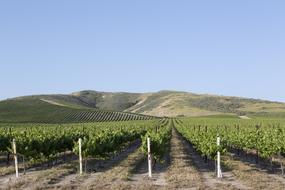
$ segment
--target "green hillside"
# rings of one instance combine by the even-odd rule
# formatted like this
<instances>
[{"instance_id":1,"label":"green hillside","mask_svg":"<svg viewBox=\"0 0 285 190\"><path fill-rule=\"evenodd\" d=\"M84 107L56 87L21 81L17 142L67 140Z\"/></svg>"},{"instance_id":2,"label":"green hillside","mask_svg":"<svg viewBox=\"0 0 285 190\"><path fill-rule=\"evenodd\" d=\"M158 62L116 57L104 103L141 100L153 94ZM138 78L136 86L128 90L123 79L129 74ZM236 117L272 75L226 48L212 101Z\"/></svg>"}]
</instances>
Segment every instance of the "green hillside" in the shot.
<instances>
[{"instance_id":1,"label":"green hillside","mask_svg":"<svg viewBox=\"0 0 285 190\"><path fill-rule=\"evenodd\" d=\"M133 93L119 92L117 93L107 92L87 91L80 91L82 92L77 92L72 94L72 97L76 98L82 102L83 102L94 108L110 110L119 111L123 111L137 104L141 95L141 94L137 93Z\"/></svg>"},{"instance_id":2,"label":"green hillside","mask_svg":"<svg viewBox=\"0 0 285 190\"><path fill-rule=\"evenodd\" d=\"M42 99L43 95L39 97L34 96L28 97L13 99L8 100L0 102L0 122L5 123L11 123L9 122L17 123L21 122L46 123L68 123L85 122L108 121L115 121L136 120L140 120L151 119L153 117L136 114L94 109L89 108L74 104L70 102L68 104L63 100L58 102L58 103Z\"/></svg>"},{"instance_id":3,"label":"green hillside","mask_svg":"<svg viewBox=\"0 0 285 190\"><path fill-rule=\"evenodd\" d=\"M263 117L285 117L285 104L278 102L272 102L264 100L260 100L245 98L210 95L204 95L185 92L169 91L161 91L153 93L133 93L117 92L119 93L90 91L86 91L76 92L69 95L41 95L20 97L3 101L0 102L0 122L66 122L89 121L97 121L115 119L121 120L130 119L140 119L146 115L161 117L190 116L201 116L224 115L233 116L246 115L250 117L262 116ZM110 115L114 116L105 116L105 114Z\"/></svg>"}]
</instances>

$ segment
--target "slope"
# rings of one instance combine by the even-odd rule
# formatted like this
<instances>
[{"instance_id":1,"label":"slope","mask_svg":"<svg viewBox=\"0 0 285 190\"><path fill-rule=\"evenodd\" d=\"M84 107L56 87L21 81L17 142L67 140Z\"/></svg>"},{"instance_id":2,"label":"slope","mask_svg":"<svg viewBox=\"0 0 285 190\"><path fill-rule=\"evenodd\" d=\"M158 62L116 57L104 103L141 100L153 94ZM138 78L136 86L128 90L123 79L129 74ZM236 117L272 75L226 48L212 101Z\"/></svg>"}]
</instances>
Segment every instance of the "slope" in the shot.
<instances>
[{"instance_id":1,"label":"slope","mask_svg":"<svg viewBox=\"0 0 285 190\"><path fill-rule=\"evenodd\" d=\"M138 104L127 109L127 111L144 114L159 116L200 116L211 115L224 114L245 115L249 115L278 116L285 116L285 104L278 102L273 102L262 100L234 97L221 96L211 95L203 95L184 92L166 91L159 91L161 92L146 95Z\"/></svg>"},{"instance_id":2,"label":"slope","mask_svg":"<svg viewBox=\"0 0 285 190\"><path fill-rule=\"evenodd\" d=\"M38 115L48 112L48 116L54 114L56 118L65 113L75 109L91 110L106 110L156 116L160 117L191 116L204 116L224 114L237 116L240 115L276 117L285 117L285 104L280 102L275 102L246 98L233 97L202 94L196 94L187 92L169 91L162 91L151 93L138 93L116 92L102 92L86 90L84 91L76 92L69 95L42 95L21 97L0 102L0 121L5 120L5 113L10 106L12 108L18 105L22 105L22 107L18 109L13 109L18 112L9 111L9 114L16 115L20 117L24 117L22 112L18 111L21 110L29 110L34 108L39 110L43 103L46 107L43 111L41 110L36 114L37 118L44 117ZM35 108L31 98L37 103ZM36 116L28 116L32 118Z\"/></svg>"},{"instance_id":3,"label":"slope","mask_svg":"<svg viewBox=\"0 0 285 190\"><path fill-rule=\"evenodd\" d=\"M88 108L84 108L83 106L71 104L70 105L62 104L67 102L62 101L62 103L52 102L51 99L43 99L43 96L31 96L33 97L28 97L13 99L8 100L0 102L0 122L5 123L20 123L24 122L39 123L66 123L85 122L108 121L115 121L136 120L140 120L151 119L153 117L136 114L94 109ZM52 98L56 99L55 97Z\"/></svg>"}]
</instances>

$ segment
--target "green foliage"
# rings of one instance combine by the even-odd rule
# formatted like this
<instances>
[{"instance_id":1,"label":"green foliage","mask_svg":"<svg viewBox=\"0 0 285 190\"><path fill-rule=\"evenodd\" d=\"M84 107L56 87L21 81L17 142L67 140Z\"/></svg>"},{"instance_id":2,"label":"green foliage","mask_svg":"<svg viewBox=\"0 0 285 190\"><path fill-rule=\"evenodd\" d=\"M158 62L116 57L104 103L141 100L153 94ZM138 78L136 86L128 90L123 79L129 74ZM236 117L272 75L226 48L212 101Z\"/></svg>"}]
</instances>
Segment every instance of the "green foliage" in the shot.
<instances>
[{"instance_id":1,"label":"green foliage","mask_svg":"<svg viewBox=\"0 0 285 190\"><path fill-rule=\"evenodd\" d=\"M176 125L177 130L188 140L192 143L197 150L203 155L208 157L214 159L217 151L216 140L217 135L221 137L221 151L224 152L226 148L233 148L246 151L253 150L257 152L260 157L268 159L276 155L285 154L285 141L284 143L285 135L285 120L269 119L260 119L244 120L227 118L219 119L217 118L205 119L199 118L201 119L184 119L183 122Z\"/></svg>"},{"instance_id":2,"label":"green foliage","mask_svg":"<svg viewBox=\"0 0 285 190\"><path fill-rule=\"evenodd\" d=\"M78 154L78 139L82 137L82 149L84 156L93 156L103 157L110 153L116 151L124 144L140 138L140 136L145 134L148 129L154 127L158 121L155 120L151 121L121 122L88 123L86 124L66 124L62 125L46 124L2 124L0 128L0 152L11 152L11 143L14 138L16 140L17 148L17 152L25 156L27 160L34 160L51 159L59 153L67 151L73 151Z\"/></svg>"},{"instance_id":3,"label":"green foliage","mask_svg":"<svg viewBox=\"0 0 285 190\"><path fill-rule=\"evenodd\" d=\"M145 127L141 127L139 128L131 126L132 127L126 127L119 129L108 128L101 131L95 135L91 130L91 132L89 131L87 135L85 133L82 143L82 155L85 157L106 157L108 153L114 152L120 149L124 143L129 142L131 142L139 138L141 134L145 133L147 129ZM79 147L77 142L72 150L78 154Z\"/></svg>"},{"instance_id":4,"label":"green foliage","mask_svg":"<svg viewBox=\"0 0 285 190\"><path fill-rule=\"evenodd\" d=\"M197 151L201 153L202 156L205 156L210 159L216 159L217 151L220 151L221 154L224 154L226 151L225 147L222 143L220 146L217 146L217 137L219 136L217 131L216 128L211 128L209 129L205 127L201 128L201 126L196 128L197 127L188 127L184 124L179 123L181 124L176 123L175 126L179 133L192 144Z\"/></svg>"},{"instance_id":5,"label":"green foliage","mask_svg":"<svg viewBox=\"0 0 285 190\"><path fill-rule=\"evenodd\" d=\"M150 130L144 135L140 138L142 138L142 151L146 154L148 153L147 140L148 136L150 139L150 147L152 156L157 160L161 160L165 154L169 149L170 145L171 133L173 122L172 120L163 120L161 124L160 122L160 125L155 127Z\"/></svg>"}]
</instances>

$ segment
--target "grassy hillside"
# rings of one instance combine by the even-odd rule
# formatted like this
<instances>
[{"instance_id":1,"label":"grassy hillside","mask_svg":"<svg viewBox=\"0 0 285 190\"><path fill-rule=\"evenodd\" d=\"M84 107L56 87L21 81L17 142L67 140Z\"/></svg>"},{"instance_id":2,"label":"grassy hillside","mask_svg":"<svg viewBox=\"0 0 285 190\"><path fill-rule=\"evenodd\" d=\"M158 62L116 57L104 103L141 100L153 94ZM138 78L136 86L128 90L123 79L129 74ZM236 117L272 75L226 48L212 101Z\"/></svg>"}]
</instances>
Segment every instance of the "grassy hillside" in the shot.
<instances>
[{"instance_id":1,"label":"grassy hillside","mask_svg":"<svg viewBox=\"0 0 285 190\"><path fill-rule=\"evenodd\" d=\"M214 115L221 114L252 115L285 115L285 104L283 103L260 100L242 98L234 97L230 97L210 95L201 95L190 93L184 92L162 91L157 93L146 96L139 105L133 106L127 110L135 113L139 113L152 115L159 116L197 116Z\"/></svg>"},{"instance_id":2,"label":"grassy hillside","mask_svg":"<svg viewBox=\"0 0 285 190\"><path fill-rule=\"evenodd\" d=\"M106 110L139 114L156 116L160 117L187 116L205 116L225 114L230 116L235 115L248 115L254 117L258 116L267 117L285 117L285 105L284 103L261 100L233 97L209 95L203 95L185 92L169 91L161 91L154 93L129 93L121 92L117 93L90 91L82 91L66 95L45 95L21 97L0 102L0 121L12 121L15 117L17 121L47 121L47 118L54 118L55 121L69 120L65 116L75 112L92 112L95 110Z\"/></svg>"},{"instance_id":3,"label":"grassy hillside","mask_svg":"<svg viewBox=\"0 0 285 190\"><path fill-rule=\"evenodd\" d=\"M114 121L137 120L152 119L152 117L136 114L119 112L109 111L87 108L85 108L79 104L77 105L70 102L66 104L65 100L59 101L56 102L51 102L51 98L47 99L43 99L43 96L38 97L33 95L32 97L28 97L13 99L5 101L0 101L0 122L5 123L11 123L9 122L17 123L21 122L52 123L91 122L100 121ZM57 98L53 97L55 101Z\"/></svg>"},{"instance_id":4,"label":"grassy hillside","mask_svg":"<svg viewBox=\"0 0 285 190\"><path fill-rule=\"evenodd\" d=\"M90 106L95 108L107 110L122 111L123 111L137 104L139 98L141 94L135 93L126 93L122 92L114 93L107 92L87 91L80 91L82 92L77 92L72 94L72 97L74 97L81 101L86 103Z\"/></svg>"}]
</instances>

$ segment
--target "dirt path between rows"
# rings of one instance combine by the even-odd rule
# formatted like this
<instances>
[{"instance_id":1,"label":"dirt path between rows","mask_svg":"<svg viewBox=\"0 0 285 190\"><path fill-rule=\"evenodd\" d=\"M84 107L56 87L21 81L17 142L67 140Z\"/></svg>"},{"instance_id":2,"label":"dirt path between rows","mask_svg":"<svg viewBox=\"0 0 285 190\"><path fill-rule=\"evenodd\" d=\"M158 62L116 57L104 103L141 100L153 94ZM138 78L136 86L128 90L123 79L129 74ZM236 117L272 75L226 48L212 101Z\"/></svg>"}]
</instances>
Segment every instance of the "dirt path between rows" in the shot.
<instances>
[{"instance_id":1,"label":"dirt path between rows","mask_svg":"<svg viewBox=\"0 0 285 190\"><path fill-rule=\"evenodd\" d=\"M247 163L241 158L232 154L227 154L224 159L227 160L227 164L232 170L232 171L237 178L243 181L247 186L251 187L251 189L263 189L280 190L284 190L285 188L285 178L280 175L274 174L275 173L270 173L266 170L258 167L254 164Z\"/></svg>"},{"instance_id":2,"label":"dirt path between rows","mask_svg":"<svg viewBox=\"0 0 285 190\"><path fill-rule=\"evenodd\" d=\"M120 153L115 156L111 159L98 161L99 160L91 160L88 164L86 169L92 173L87 173L80 176L78 174L74 174L68 175L58 180L53 183L46 186L46 189L111 189L116 188L120 186L120 181L127 179L129 169L134 166L139 159L141 159L140 151L138 148L140 147L140 143L141 142L137 141Z\"/></svg>"},{"instance_id":3,"label":"dirt path between rows","mask_svg":"<svg viewBox=\"0 0 285 190\"><path fill-rule=\"evenodd\" d=\"M172 158L172 162L171 166L173 173L170 171L169 178L175 186L174 187L185 189L217 189L221 190L236 189L250 189L244 184L235 178L234 174L230 171L223 171L223 179L217 179L215 175L215 168L213 163L205 163L204 160L185 139L173 129L172 146L170 147L174 150L171 151Z\"/></svg>"},{"instance_id":4,"label":"dirt path between rows","mask_svg":"<svg viewBox=\"0 0 285 190\"><path fill-rule=\"evenodd\" d=\"M200 172L194 167L193 162L191 159L191 155L189 153L190 151L188 145L187 147L187 142L184 142L180 135L174 130L173 129L172 135L170 153L170 163L171 161L170 167L167 173L167 180L169 184L169 186L173 189L201 189L205 188L205 187L202 180L202 176Z\"/></svg>"},{"instance_id":5,"label":"dirt path between rows","mask_svg":"<svg viewBox=\"0 0 285 190\"><path fill-rule=\"evenodd\" d=\"M138 140L129 145L119 153L115 155L111 158L106 160L91 160L88 164L87 171L89 171L88 173L81 176L78 175L77 166L78 168L78 161L69 162L52 168L48 168L43 170L36 168L32 168L27 171L26 175L20 175L20 178L17 179L14 174L2 176L0 178L0 189L19 189L23 190L40 189L85 189L94 182L101 183L101 181L96 181L101 174L105 174L107 170L113 171L112 168L119 164L131 154L135 151L140 147L140 141Z\"/></svg>"},{"instance_id":6,"label":"dirt path between rows","mask_svg":"<svg viewBox=\"0 0 285 190\"><path fill-rule=\"evenodd\" d=\"M140 163L136 165L136 167L131 170L130 175L128 182L131 186L132 188L145 190L148 189L164 189L168 186L166 179L166 172L169 165L169 154L166 154L163 159L164 161L163 163L157 162L152 170L152 178L148 178L148 161L145 155L144 158Z\"/></svg>"},{"instance_id":7,"label":"dirt path between rows","mask_svg":"<svg viewBox=\"0 0 285 190\"><path fill-rule=\"evenodd\" d=\"M67 163L69 164L63 164L59 166L42 170L37 169L39 168L32 168L28 170L27 171L26 175L21 174L19 178L17 179L14 174L8 175L5 176L0 178L0 189L22 189L20 190L28 189L26 190L35 189L40 189L45 185L43 184L47 184L51 181L69 173L70 173L74 172L74 168L71 163Z\"/></svg>"}]
</instances>

